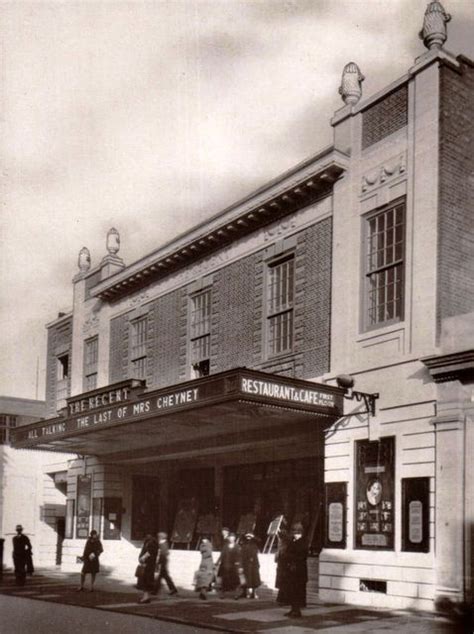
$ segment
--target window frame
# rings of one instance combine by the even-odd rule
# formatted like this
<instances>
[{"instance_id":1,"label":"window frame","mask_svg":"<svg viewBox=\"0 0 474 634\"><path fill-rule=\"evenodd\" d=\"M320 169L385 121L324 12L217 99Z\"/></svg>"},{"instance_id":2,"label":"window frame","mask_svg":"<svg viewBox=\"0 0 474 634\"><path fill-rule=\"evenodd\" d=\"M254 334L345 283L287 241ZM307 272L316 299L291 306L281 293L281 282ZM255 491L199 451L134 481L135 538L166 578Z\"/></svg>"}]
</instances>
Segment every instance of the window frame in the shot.
<instances>
[{"instance_id":1,"label":"window frame","mask_svg":"<svg viewBox=\"0 0 474 634\"><path fill-rule=\"evenodd\" d=\"M141 379L147 379L148 340L148 312L147 314L141 315L130 321L130 333L129 356L129 361L130 373L134 378ZM134 345L134 329L139 327L140 324L144 324L143 334L143 342ZM144 368L137 373L136 368Z\"/></svg>"},{"instance_id":2,"label":"window frame","mask_svg":"<svg viewBox=\"0 0 474 634\"><path fill-rule=\"evenodd\" d=\"M405 320L406 294L406 238L407 210L406 197L402 196L384 205L377 208L362 216L361 267L361 324L361 332L368 332L401 323ZM402 208L402 225L401 248L402 252L400 258L369 270L369 259L374 255L369 251L370 239L370 221L401 206ZM397 270L397 267L401 267L401 284L400 315L381 321L370 323L369 311L370 307L370 279L379 274L389 270ZM396 285L394 280L394 315L395 309ZM377 313L380 307L378 302L373 309ZM395 239L390 245L394 250L396 245ZM393 224L394 231L397 225ZM385 290L389 285L384 285ZM384 305L388 304L385 300Z\"/></svg>"},{"instance_id":3,"label":"window frame","mask_svg":"<svg viewBox=\"0 0 474 634\"><path fill-rule=\"evenodd\" d=\"M295 313L295 299L296 281L295 277L296 259L294 251L289 251L268 260L265 264L264 316L265 321L264 328L264 347L266 359L273 359L293 354L295 345L294 336L295 321L294 317ZM269 307L271 300L270 290L271 286L271 271L287 262L292 262L292 276L291 283L288 287L291 298L289 305L270 312ZM290 340L290 345L289 347L276 352L271 348L270 336L271 330L270 324L271 320L282 315L291 315L291 321L288 336Z\"/></svg>"},{"instance_id":4,"label":"window frame","mask_svg":"<svg viewBox=\"0 0 474 634\"><path fill-rule=\"evenodd\" d=\"M97 387L98 371L99 339L98 334L85 340L84 345L83 389L87 392L96 388ZM88 361L88 348L92 343L96 343L95 352L95 359L92 363ZM91 377L95 377L94 386L89 385Z\"/></svg>"},{"instance_id":5,"label":"window frame","mask_svg":"<svg viewBox=\"0 0 474 634\"><path fill-rule=\"evenodd\" d=\"M211 352L212 300L212 286L207 286L189 295L188 312L188 336L189 364L194 378L210 375ZM207 310L202 319L196 326L202 327L202 331L192 332L196 325L193 321L193 315L199 313L198 309L194 310L194 304L197 299L203 297L208 297L207 304ZM194 342L204 342L203 348L207 348L208 352L207 358L205 355L194 356Z\"/></svg>"}]
</instances>

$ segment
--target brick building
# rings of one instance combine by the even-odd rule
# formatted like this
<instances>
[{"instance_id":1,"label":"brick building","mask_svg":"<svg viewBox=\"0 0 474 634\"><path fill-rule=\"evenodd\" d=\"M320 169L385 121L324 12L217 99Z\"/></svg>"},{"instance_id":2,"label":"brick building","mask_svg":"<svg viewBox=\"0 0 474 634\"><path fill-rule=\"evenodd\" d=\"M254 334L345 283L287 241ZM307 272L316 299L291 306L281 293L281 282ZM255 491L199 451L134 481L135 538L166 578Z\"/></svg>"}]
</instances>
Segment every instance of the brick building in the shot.
<instances>
[{"instance_id":1,"label":"brick building","mask_svg":"<svg viewBox=\"0 0 474 634\"><path fill-rule=\"evenodd\" d=\"M199 557L194 549L200 534L213 532L217 546L220 525L242 532L251 526L264 543L274 518L303 521L310 548L310 589L324 599L380 606L431 609L438 595L460 600L472 596L472 529L474 517L471 453L474 440L472 421L474 270L472 210L474 63L443 49L446 15L437 1L429 4L422 34L428 51L401 77L376 95L361 100L362 74L353 62L345 67L340 90L345 105L333 115L334 144L212 218L128 266L119 258L119 233L108 231L106 256L92 269L87 248L80 251L72 311L48 325L47 404L49 419L15 432L15 446L73 452L79 456L59 471L67 470L64 563L73 565L92 526L101 532L105 549L102 561L128 577L147 531L168 530L175 545L171 568L181 583L190 585ZM274 555L261 555L264 582L274 584Z\"/></svg>"}]
</instances>

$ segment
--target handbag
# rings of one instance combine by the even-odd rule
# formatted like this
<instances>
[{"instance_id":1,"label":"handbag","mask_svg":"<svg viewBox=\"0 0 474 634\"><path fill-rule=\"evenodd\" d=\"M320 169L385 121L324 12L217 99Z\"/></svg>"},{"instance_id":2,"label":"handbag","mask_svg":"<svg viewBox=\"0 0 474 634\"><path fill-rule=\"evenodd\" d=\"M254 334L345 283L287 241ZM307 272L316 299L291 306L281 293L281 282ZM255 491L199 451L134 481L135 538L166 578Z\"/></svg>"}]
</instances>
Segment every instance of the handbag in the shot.
<instances>
[{"instance_id":1,"label":"handbag","mask_svg":"<svg viewBox=\"0 0 474 634\"><path fill-rule=\"evenodd\" d=\"M143 578L143 577L145 573L145 568L146 568L144 564L138 564L136 569L135 572L135 577L140 578L138 579Z\"/></svg>"}]
</instances>

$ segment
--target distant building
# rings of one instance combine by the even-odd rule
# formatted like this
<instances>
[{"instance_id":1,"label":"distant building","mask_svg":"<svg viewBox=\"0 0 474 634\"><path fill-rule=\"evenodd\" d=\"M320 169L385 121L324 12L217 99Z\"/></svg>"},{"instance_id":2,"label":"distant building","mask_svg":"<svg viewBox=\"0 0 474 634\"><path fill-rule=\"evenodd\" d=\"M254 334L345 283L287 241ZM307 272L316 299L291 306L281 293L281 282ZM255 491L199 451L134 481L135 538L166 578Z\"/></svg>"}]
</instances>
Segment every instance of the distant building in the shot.
<instances>
[{"instance_id":1,"label":"distant building","mask_svg":"<svg viewBox=\"0 0 474 634\"><path fill-rule=\"evenodd\" d=\"M215 533L224 524L241 533L252 527L263 542L282 514L287 522L302 521L311 548L309 589L325 600L380 606L431 609L439 595L457 600L472 597L473 452L473 371L474 263L472 210L474 63L444 50L446 14L438 2L429 3L422 36L428 49L403 76L372 97L362 98L362 73L354 62L345 66L340 91L345 105L333 115L334 143L241 201L127 267L119 256L119 232L109 231L106 256L92 269L88 249L81 250L72 311L48 325L47 402L48 420L15 431L15 446L79 453L67 466L65 565L73 564L91 527L99 531L104 544L103 562L129 578L142 539L148 531L168 530L176 547L172 562L182 583L190 584L198 555L193 549L201 533ZM262 554L262 576L270 586L274 583L274 555Z\"/></svg>"},{"instance_id":2,"label":"distant building","mask_svg":"<svg viewBox=\"0 0 474 634\"><path fill-rule=\"evenodd\" d=\"M45 563L56 563L56 551L59 564L61 539L64 533L65 499L66 488L65 477L61 483L61 477L58 471L58 463L67 457L46 451L28 451L11 447L10 439L12 431L40 420L44 420L46 413L46 401L0 396L0 538L5 538L4 555L4 565L8 567L12 565L11 550L11 539L15 533L15 527L19 522L32 540L36 563L43 563L42 555ZM63 462L64 476L68 465ZM48 476L50 468L54 475Z\"/></svg>"}]
</instances>

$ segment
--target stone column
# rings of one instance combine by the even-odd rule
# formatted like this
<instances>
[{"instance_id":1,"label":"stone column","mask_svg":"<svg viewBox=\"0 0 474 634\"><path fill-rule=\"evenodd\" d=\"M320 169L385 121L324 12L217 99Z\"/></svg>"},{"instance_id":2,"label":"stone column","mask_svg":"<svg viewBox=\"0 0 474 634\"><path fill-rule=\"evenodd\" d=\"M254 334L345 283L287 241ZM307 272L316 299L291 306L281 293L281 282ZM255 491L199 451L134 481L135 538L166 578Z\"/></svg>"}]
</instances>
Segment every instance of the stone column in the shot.
<instances>
[{"instance_id":1,"label":"stone column","mask_svg":"<svg viewBox=\"0 0 474 634\"><path fill-rule=\"evenodd\" d=\"M446 402L440 404L437 417L433 421L436 431L436 494L435 539L436 597L446 597L455 602L462 601L464 596L465 551L465 417L462 406Z\"/></svg>"}]
</instances>

